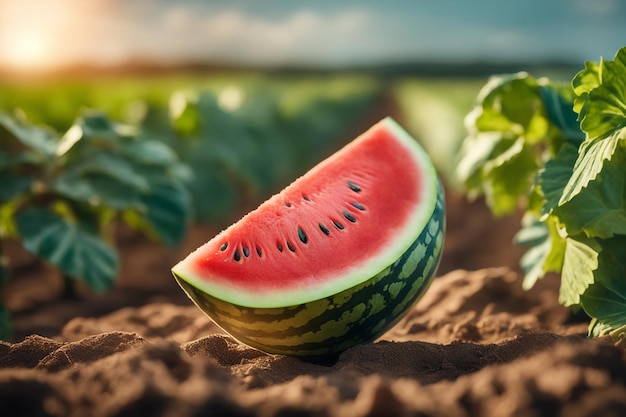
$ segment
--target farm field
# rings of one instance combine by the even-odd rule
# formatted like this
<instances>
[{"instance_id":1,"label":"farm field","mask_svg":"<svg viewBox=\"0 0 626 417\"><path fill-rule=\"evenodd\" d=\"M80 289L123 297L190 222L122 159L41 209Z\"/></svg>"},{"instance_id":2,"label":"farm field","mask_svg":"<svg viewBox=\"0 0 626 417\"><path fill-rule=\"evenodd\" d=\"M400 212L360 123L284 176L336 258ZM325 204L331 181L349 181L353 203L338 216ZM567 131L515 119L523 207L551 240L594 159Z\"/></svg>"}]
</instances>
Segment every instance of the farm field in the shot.
<instances>
[{"instance_id":1,"label":"farm field","mask_svg":"<svg viewBox=\"0 0 626 417\"><path fill-rule=\"evenodd\" d=\"M4 309L10 317L0 350L0 409L16 416L126 416L130 415L181 416L218 415L241 416L626 416L626 346L608 337L587 338L588 316L559 304L559 276L550 274L529 290L522 289L524 274L519 265L524 249L512 243L522 220L522 211L494 218L483 197L467 200L454 176L465 131L463 122L486 78L383 77L371 74L305 75L240 74L113 77L102 80L77 79L66 81L0 84L0 111L25 125L46 126L54 140L63 140L76 125L95 139L106 137L123 144L128 131L138 141L163 143L172 153L153 164L173 172L170 179L188 191L178 199L163 199L177 208L177 216L154 216L147 222L136 219L153 208L151 204L142 212L130 196L112 198L93 215L96 223L107 220L107 242L120 256L113 282L96 292L92 281L69 280L64 265L35 256L20 244L12 217L25 198L12 205L14 194L0 192L0 241L7 278L1 281ZM391 115L425 147L445 184L447 226L442 261L433 285L402 321L374 342L352 348L335 357L317 362L270 354L245 346L224 332L189 301L173 279L169 269L187 254L380 119ZM0 150L17 136L5 120L0 126ZM93 196L51 188L53 198L90 200ZM73 203L50 205L55 213L74 210ZM35 172L35 163L10 175ZM104 170L107 176L119 181L117 174Z\"/></svg>"}]
</instances>

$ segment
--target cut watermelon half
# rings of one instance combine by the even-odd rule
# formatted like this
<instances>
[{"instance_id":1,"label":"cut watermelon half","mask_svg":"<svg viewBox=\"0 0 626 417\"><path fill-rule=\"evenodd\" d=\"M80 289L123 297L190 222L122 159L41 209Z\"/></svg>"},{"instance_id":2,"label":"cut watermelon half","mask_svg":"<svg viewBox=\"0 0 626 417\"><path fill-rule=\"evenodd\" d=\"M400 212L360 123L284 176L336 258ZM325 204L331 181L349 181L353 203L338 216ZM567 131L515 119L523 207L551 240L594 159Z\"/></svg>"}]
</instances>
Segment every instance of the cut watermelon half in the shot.
<instances>
[{"instance_id":1,"label":"cut watermelon half","mask_svg":"<svg viewBox=\"0 0 626 417\"><path fill-rule=\"evenodd\" d=\"M363 332L367 340L396 321L403 311L398 306L409 308L430 283L439 262L443 239L444 219L443 192L430 159L416 141L391 118L386 118L331 156L185 258L172 269L174 276L193 301L227 331L247 343L271 352L309 355L329 351L324 341L339 337L331 351L355 343L344 340L336 332L350 333L345 324L337 325L342 315L356 323L363 318L384 317L375 332ZM309 326L312 320L317 327L332 321L338 330L319 332ZM337 303L337 296L354 300L350 303ZM285 343L286 329L291 329L290 342ZM306 339L304 333L315 333L317 337ZM393 301L404 290L404 298Z\"/></svg>"}]
</instances>

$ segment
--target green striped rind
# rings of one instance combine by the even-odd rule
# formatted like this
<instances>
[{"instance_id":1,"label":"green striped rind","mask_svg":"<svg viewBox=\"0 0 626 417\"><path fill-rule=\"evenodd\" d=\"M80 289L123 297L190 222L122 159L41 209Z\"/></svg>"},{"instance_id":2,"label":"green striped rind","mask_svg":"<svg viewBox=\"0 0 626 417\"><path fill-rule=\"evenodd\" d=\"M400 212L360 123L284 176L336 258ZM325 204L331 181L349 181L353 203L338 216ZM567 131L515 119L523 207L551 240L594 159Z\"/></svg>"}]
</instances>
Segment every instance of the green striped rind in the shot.
<instances>
[{"instance_id":1,"label":"green striped rind","mask_svg":"<svg viewBox=\"0 0 626 417\"><path fill-rule=\"evenodd\" d=\"M172 268L173 273L204 292L218 296L222 300L242 306L258 308L282 308L289 305L304 304L348 290L368 280L377 272L387 268L390 260L399 258L414 239L424 228L433 212L438 194L438 182L435 169L427 154L415 139L391 118L387 117L377 124L377 130L385 131L402 148L401 152L407 155L410 160L409 165L414 163L420 178L415 178L415 186L420 188L412 209L401 214L404 226L395 231L393 237L394 241L380 245L377 252L371 256L358 259L353 268L344 268L339 279L328 279L324 276L307 285L290 288L273 288L261 297L254 289L247 288L243 285L230 285L227 276L204 276L201 266L208 254L203 245ZM333 155L314 167L283 190L292 193L294 188L303 187L301 180L319 175L323 176L327 166L336 163L337 159L349 160L353 147L359 147L359 138L380 134L368 131ZM263 211L268 207L285 204L279 199L280 193L261 204L257 210ZM222 233L228 234L229 228Z\"/></svg>"},{"instance_id":2,"label":"green striped rind","mask_svg":"<svg viewBox=\"0 0 626 417\"><path fill-rule=\"evenodd\" d=\"M358 344L374 340L399 321L406 312L416 303L432 282L441 257L445 228L445 209L443 189L439 183L437 204L432 215L421 233L399 259L367 281L334 295L304 304L279 308L253 308L240 306L220 300L191 285L186 281L175 275L176 280L193 302L227 332L242 342L269 353L308 357L328 355L338 353Z\"/></svg>"}]
</instances>

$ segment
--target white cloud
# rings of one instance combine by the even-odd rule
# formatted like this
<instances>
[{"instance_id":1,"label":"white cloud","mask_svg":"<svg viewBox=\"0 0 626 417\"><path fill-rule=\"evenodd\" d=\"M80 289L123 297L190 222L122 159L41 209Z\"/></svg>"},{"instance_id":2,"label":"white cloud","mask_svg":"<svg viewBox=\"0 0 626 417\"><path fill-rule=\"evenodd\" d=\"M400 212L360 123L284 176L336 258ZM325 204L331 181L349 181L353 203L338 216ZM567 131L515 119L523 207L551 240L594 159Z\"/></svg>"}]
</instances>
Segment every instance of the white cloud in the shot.
<instances>
[{"instance_id":1,"label":"white cloud","mask_svg":"<svg viewBox=\"0 0 626 417\"><path fill-rule=\"evenodd\" d=\"M351 10L327 16L311 10L299 10L282 20L270 20L250 15L238 10L229 10L205 17L203 27L198 45L197 54L205 56L239 61L251 58L260 63L286 62L292 59L310 61L336 55L338 51L345 51L350 46L359 49L360 35L366 28L369 18L366 12L359 10Z\"/></svg>"},{"instance_id":2,"label":"white cloud","mask_svg":"<svg viewBox=\"0 0 626 417\"><path fill-rule=\"evenodd\" d=\"M603 17L611 15L619 9L619 0L576 0L574 4L575 9L585 16L590 16Z\"/></svg>"}]
</instances>

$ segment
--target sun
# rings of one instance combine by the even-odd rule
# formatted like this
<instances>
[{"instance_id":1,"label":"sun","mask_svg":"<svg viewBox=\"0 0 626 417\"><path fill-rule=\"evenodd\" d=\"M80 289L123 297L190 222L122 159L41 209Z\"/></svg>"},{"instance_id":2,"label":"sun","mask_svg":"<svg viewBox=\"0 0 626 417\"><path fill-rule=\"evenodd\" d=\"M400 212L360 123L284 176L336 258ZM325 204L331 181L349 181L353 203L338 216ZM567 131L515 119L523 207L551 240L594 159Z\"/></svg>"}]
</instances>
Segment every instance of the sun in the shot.
<instances>
[{"instance_id":1,"label":"sun","mask_svg":"<svg viewBox=\"0 0 626 417\"><path fill-rule=\"evenodd\" d=\"M34 31L23 31L11 33L9 37L3 39L1 52L3 61L8 65L13 67L28 68L37 68L45 66L50 58L49 53L49 45L46 44L46 39L42 33L38 33Z\"/></svg>"},{"instance_id":2,"label":"sun","mask_svg":"<svg viewBox=\"0 0 626 417\"><path fill-rule=\"evenodd\" d=\"M37 70L50 68L56 65L61 57L62 50L68 29L74 27L71 23L76 17L67 1L30 0L10 1L0 0L0 66L21 70Z\"/></svg>"}]
</instances>

